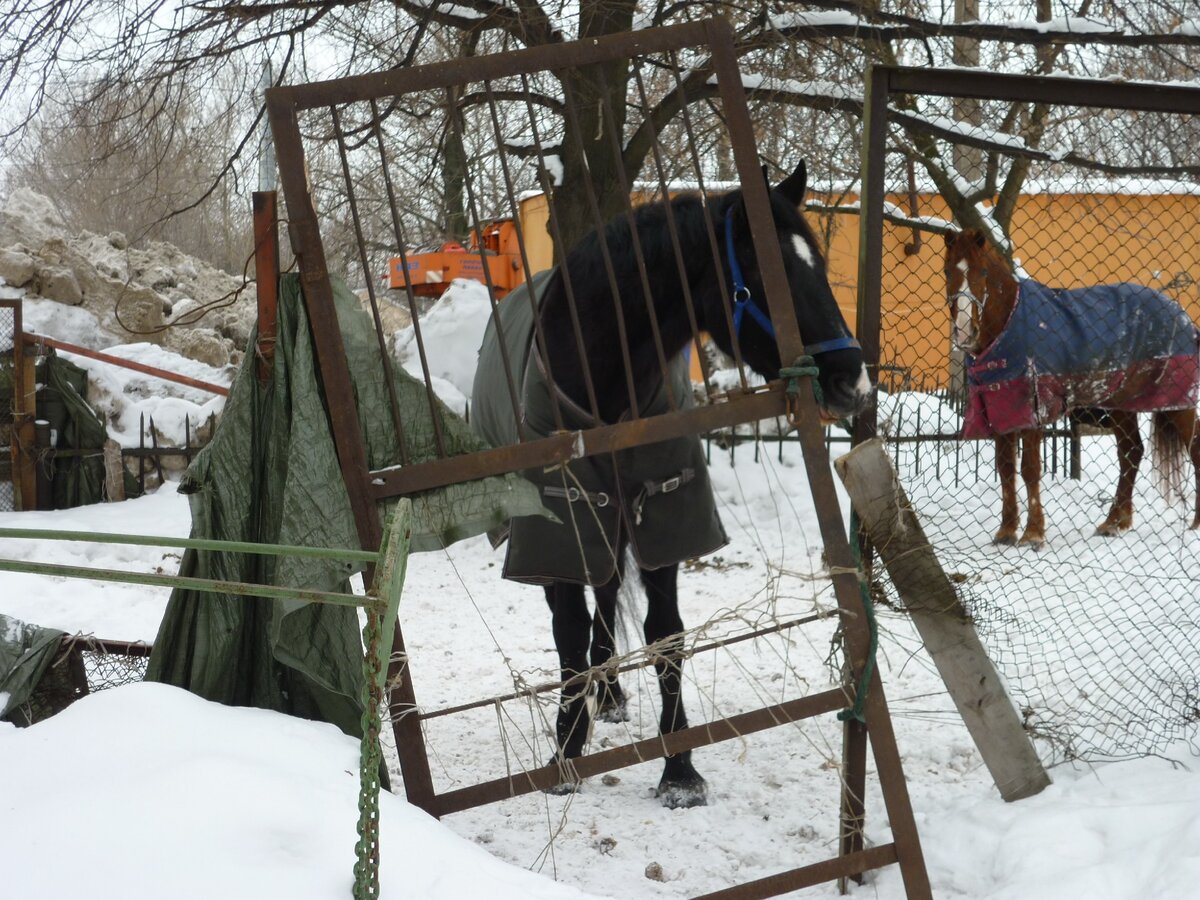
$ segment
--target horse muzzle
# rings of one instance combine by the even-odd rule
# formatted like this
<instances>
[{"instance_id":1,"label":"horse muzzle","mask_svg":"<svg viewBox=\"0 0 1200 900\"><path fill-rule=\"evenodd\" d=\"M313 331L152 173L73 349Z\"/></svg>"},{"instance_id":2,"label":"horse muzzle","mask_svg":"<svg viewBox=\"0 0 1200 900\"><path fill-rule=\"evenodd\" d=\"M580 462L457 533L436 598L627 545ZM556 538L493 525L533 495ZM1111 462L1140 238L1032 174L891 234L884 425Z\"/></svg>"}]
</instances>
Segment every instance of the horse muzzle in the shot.
<instances>
[{"instance_id":1,"label":"horse muzzle","mask_svg":"<svg viewBox=\"0 0 1200 900\"><path fill-rule=\"evenodd\" d=\"M823 401L820 407L821 424L831 424L843 419L851 418L861 412L867 405L872 396L873 389L864 364L857 374L843 373L831 374L824 382L822 386Z\"/></svg>"}]
</instances>

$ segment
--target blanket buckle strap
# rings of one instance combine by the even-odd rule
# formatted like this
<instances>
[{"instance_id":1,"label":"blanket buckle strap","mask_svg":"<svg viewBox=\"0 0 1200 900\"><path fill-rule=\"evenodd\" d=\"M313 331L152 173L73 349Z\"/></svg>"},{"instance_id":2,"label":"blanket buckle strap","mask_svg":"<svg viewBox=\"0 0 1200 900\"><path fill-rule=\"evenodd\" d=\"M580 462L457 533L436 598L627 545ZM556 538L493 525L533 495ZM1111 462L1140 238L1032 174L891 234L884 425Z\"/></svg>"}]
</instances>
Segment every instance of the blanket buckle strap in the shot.
<instances>
[{"instance_id":1,"label":"blanket buckle strap","mask_svg":"<svg viewBox=\"0 0 1200 900\"><path fill-rule=\"evenodd\" d=\"M695 478L695 469L686 466L676 475L661 481L648 480L643 482L642 489L637 496L633 504L634 521L635 525L640 525L643 517L643 508L646 500L654 495L672 493Z\"/></svg>"}]
</instances>

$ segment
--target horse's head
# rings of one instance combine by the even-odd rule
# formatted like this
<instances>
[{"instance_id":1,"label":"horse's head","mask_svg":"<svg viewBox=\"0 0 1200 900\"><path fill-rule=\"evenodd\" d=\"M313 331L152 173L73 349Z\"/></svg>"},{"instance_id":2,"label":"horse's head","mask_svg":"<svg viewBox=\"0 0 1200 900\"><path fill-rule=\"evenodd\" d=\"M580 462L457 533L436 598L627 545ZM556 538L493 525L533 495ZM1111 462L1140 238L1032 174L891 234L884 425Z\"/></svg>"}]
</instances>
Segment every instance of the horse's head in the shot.
<instances>
[{"instance_id":1,"label":"horse's head","mask_svg":"<svg viewBox=\"0 0 1200 900\"><path fill-rule=\"evenodd\" d=\"M822 416L830 420L855 415L865 406L872 390L859 345L852 336L834 297L816 237L799 210L806 188L806 166L802 160L796 170L770 192L771 207L790 289L794 313L807 354L813 357L819 370L818 380L823 398ZM722 271L733 306L734 329L743 360L766 379L778 378L782 364L740 190L719 198L715 208L723 258ZM717 345L728 354L733 353L725 312L706 308L704 318ZM723 293L717 288L706 294L706 305L719 303Z\"/></svg>"},{"instance_id":2,"label":"horse's head","mask_svg":"<svg viewBox=\"0 0 1200 900\"><path fill-rule=\"evenodd\" d=\"M975 228L946 235L945 275L950 313L954 325L952 341L955 347L972 354L977 354L988 347L1004 328L1016 300L1017 285L1011 266L985 234Z\"/></svg>"}]
</instances>

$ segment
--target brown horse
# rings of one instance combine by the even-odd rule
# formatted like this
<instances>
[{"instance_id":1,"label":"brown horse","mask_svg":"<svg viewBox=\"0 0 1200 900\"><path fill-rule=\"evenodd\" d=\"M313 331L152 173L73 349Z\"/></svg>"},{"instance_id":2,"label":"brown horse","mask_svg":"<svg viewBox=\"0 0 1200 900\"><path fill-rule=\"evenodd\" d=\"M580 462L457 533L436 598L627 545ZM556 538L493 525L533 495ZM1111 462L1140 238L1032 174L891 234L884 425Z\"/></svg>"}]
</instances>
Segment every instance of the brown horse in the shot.
<instances>
[{"instance_id":1,"label":"brown horse","mask_svg":"<svg viewBox=\"0 0 1200 900\"><path fill-rule=\"evenodd\" d=\"M963 438L994 436L1002 497L1002 520L993 542L1041 547L1046 537L1040 493L1040 441L1043 426L1067 413L1114 430L1120 467L1113 504L1096 534L1114 536L1133 526L1133 485L1144 451L1136 417L1139 411L1153 411L1153 445L1164 495L1183 484L1183 457L1189 454L1196 474L1196 507L1191 529L1200 528L1200 430L1197 426L1197 386L1200 381L1200 333L1177 303L1147 287L1122 285L1066 291L1015 278L1012 267L989 237L974 229L946 236L945 274L956 345L972 357L968 367L968 403ZM1029 502L1026 528L1017 540L1019 520L1016 482L1018 441L1022 446L1020 469ZM1129 348L1140 341L1151 345L1135 356Z\"/></svg>"}]
</instances>

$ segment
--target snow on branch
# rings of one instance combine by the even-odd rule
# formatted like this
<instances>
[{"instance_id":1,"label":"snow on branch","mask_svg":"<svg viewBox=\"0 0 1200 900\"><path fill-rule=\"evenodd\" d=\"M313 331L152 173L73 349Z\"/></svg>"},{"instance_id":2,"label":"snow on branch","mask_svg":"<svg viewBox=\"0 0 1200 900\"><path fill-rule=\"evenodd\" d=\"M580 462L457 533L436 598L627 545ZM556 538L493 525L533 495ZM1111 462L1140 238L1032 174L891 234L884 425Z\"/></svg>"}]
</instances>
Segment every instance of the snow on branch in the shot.
<instances>
[{"instance_id":1,"label":"snow on branch","mask_svg":"<svg viewBox=\"0 0 1200 900\"><path fill-rule=\"evenodd\" d=\"M892 109L888 116L906 128L934 135L952 143L998 153L1011 157L1066 164L1112 175L1137 176L1200 176L1200 166L1125 166L1106 163L1086 157L1074 151L1050 151L1032 148L1020 137L939 116L922 116L904 111Z\"/></svg>"},{"instance_id":2,"label":"snow on branch","mask_svg":"<svg viewBox=\"0 0 1200 900\"><path fill-rule=\"evenodd\" d=\"M884 201L883 206L883 220L910 229L937 234L955 234L959 229L951 222L938 216L914 216L907 214L897 205ZM834 215L838 214L861 215L861 203L856 202L841 204L829 205L811 201L805 204L805 210L817 214Z\"/></svg>"},{"instance_id":3,"label":"snow on branch","mask_svg":"<svg viewBox=\"0 0 1200 900\"><path fill-rule=\"evenodd\" d=\"M937 38L960 38L1031 45L1064 44L1098 44L1131 46L1200 45L1200 29L1195 22L1186 22L1167 33L1131 33L1094 19L1077 16L1058 17L1046 22L1029 21L948 23L889 13L872 13L869 19L861 16L862 4L848 0L809 0L808 5L822 11L789 13L770 16L769 27L788 37L834 37L886 41Z\"/></svg>"}]
</instances>

